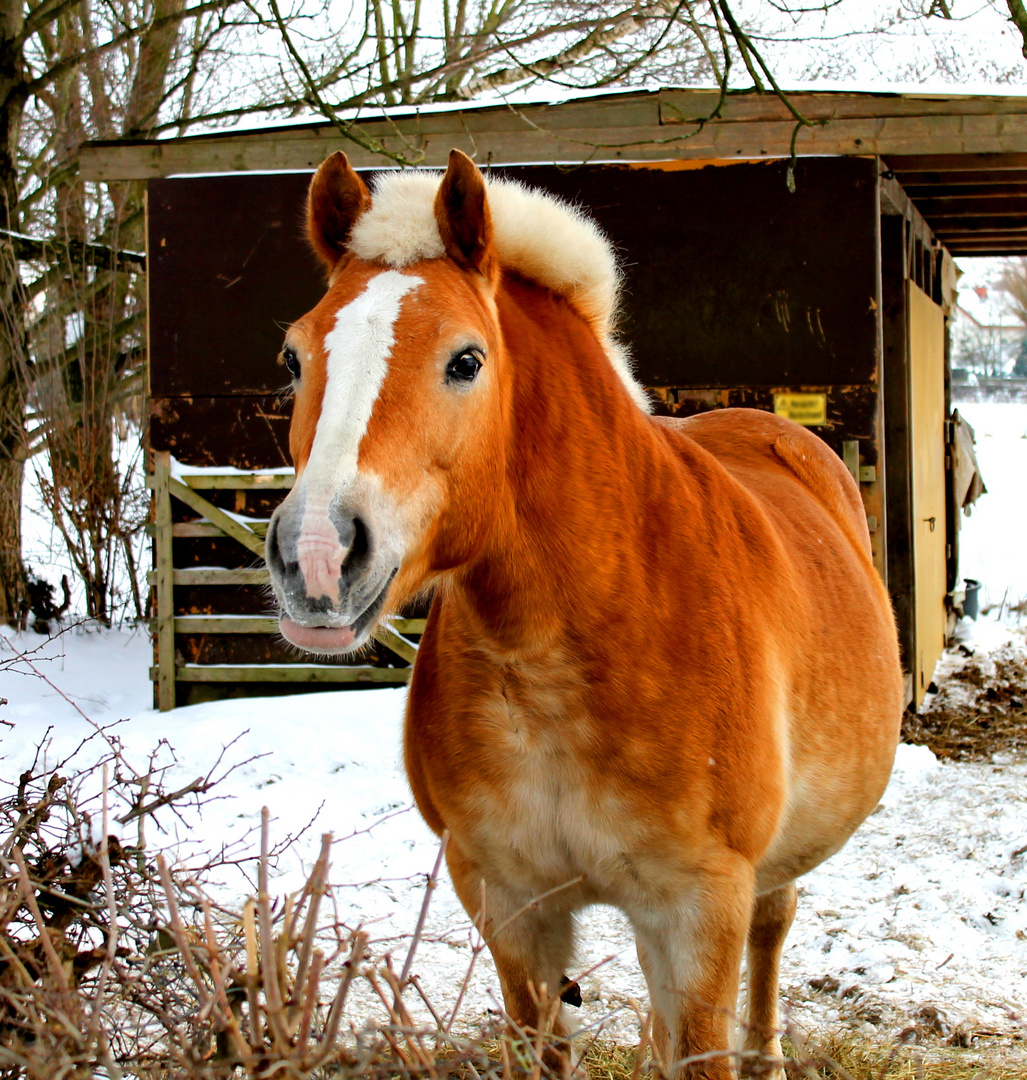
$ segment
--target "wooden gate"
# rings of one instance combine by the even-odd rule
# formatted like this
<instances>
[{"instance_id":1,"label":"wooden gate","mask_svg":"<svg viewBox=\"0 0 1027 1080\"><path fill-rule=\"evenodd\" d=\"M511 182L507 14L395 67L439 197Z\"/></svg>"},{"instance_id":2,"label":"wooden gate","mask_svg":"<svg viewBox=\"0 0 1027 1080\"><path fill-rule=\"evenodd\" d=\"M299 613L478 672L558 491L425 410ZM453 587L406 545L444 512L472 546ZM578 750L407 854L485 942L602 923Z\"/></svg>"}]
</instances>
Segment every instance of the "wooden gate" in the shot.
<instances>
[{"instance_id":1,"label":"wooden gate","mask_svg":"<svg viewBox=\"0 0 1027 1080\"><path fill-rule=\"evenodd\" d=\"M341 687L406 684L416 652L416 639L424 629L424 619L396 619L376 632L376 642L363 663L331 662L311 663L296 657L296 651L280 637L264 562L264 539L271 513L293 484L293 471L213 469L173 471L170 453L158 450L148 485L154 492L154 567L148 578L155 591L154 620L155 664L151 671L157 707L162 711L207 698L320 689L326 684Z\"/></svg>"}]
</instances>

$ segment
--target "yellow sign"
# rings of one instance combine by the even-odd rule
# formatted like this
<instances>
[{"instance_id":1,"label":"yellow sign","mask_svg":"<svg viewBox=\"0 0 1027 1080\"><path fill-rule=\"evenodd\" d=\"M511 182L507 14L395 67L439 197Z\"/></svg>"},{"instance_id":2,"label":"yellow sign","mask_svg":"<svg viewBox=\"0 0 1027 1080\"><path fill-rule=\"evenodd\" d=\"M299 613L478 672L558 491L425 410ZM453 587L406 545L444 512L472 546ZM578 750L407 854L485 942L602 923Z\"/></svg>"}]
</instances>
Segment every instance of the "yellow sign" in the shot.
<instances>
[{"instance_id":1,"label":"yellow sign","mask_svg":"<svg viewBox=\"0 0 1027 1080\"><path fill-rule=\"evenodd\" d=\"M827 395L823 393L775 393L774 398L774 410L777 415L791 420L805 426L816 426L825 425L827 421Z\"/></svg>"}]
</instances>

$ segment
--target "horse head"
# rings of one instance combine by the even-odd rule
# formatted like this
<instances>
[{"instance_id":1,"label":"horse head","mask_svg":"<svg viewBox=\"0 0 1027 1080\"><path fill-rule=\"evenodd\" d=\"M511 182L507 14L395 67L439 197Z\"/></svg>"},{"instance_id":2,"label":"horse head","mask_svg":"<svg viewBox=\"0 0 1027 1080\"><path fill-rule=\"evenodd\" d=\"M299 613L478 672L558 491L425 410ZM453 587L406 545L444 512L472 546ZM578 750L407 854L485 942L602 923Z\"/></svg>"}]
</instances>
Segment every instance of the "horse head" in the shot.
<instances>
[{"instance_id":1,"label":"horse head","mask_svg":"<svg viewBox=\"0 0 1027 1080\"><path fill-rule=\"evenodd\" d=\"M288 330L281 356L293 379L295 398L289 443L298 478L291 492L274 516L267 536L267 558L287 640L306 650L333 655L358 649L367 641L386 604L402 603L443 570L470 559L498 509L491 497L503 468L504 352L494 301L498 269L491 240L491 222L483 177L467 156L454 151L444 179L416 175L394 176L394 197L381 213L372 213L372 195L340 152L319 168L310 187L308 214L309 237L328 274L328 290L320 303ZM424 197L425 183L438 187L433 201Z\"/></svg>"}]
</instances>

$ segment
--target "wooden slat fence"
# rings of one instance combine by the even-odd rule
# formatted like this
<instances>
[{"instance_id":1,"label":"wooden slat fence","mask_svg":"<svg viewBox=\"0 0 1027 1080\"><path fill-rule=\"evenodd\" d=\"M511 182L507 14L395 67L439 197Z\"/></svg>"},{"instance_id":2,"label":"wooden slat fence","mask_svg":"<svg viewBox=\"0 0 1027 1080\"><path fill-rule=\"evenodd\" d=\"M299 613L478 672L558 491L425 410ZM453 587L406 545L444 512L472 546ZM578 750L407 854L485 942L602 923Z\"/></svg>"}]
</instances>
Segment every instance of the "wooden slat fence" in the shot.
<instances>
[{"instance_id":1,"label":"wooden slat fence","mask_svg":"<svg viewBox=\"0 0 1027 1080\"><path fill-rule=\"evenodd\" d=\"M153 454L153 471L147 482L153 493L153 569L149 575L157 612L153 620L155 705L163 712L196 700L256 693L299 691L306 686L347 688L368 685L402 685L409 681L424 618L396 618L376 632L374 645L362 663L308 662L279 637L278 619L270 612L269 577L263 562L264 541L271 513L294 483L292 472L240 472L236 470L173 473L170 453L159 450Z\"/></svg>"}]
</instances>

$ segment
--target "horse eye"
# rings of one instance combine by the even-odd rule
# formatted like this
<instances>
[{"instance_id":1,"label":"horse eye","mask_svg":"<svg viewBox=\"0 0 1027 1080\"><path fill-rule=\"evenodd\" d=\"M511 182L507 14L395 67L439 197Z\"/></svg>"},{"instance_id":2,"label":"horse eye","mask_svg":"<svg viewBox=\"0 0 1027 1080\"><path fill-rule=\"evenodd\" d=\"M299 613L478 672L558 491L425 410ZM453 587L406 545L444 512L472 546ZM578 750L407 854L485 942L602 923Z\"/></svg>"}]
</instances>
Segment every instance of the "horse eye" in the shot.
<instances>
[{"instance_id":1,"label":"horse eye","mask_svg":"<svg viewBox=\"0 0 1027 1080\"><path fill-rule=\"evenodd\" d=\"M472 350L466 350L450 360L446 369L447 379L455 382L468 384L474 380L482 366L481 358Z\"/></svg>"},{"instance_id":2,"label":"horse eye","mask_svg":"<svg viewBox=\"0 0 1027 1080\"><path fill-rule=\"evenodd\" d=\"M282 348L282 358L285 365L293 378L297 380L300 378L301 370L300 362L294 349L287 345Z\"/></svg>"}]
</instances>

